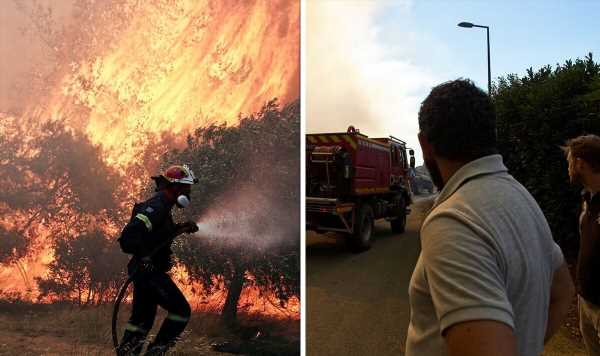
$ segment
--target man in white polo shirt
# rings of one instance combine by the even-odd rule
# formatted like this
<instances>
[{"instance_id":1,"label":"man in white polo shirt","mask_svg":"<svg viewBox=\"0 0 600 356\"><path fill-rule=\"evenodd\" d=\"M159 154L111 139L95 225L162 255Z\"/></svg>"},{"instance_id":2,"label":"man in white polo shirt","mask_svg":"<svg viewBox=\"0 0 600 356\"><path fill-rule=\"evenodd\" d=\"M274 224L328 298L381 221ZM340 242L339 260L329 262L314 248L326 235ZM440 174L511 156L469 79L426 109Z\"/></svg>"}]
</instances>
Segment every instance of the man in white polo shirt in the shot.
<instances>
[{"instance_id":1,"label":"man in white polo shirt","mask_svg":"<svg viewBox=\"0 0 600 356\"><path fill-rule=\"evenodd\" d=\"M547 221L536 202L526 189L509 174L496 147L495 113L489 96L470 81L460 79L436 86L422 104L419 114L419 138L426 165L440 193L421 229L421 254L414 270L409 289L411 315L406 344L406 356L480 356L541 355L545 342L558 328L566 315L574 288L560 248L554 243Z\"/></svg>"}]
</instances>

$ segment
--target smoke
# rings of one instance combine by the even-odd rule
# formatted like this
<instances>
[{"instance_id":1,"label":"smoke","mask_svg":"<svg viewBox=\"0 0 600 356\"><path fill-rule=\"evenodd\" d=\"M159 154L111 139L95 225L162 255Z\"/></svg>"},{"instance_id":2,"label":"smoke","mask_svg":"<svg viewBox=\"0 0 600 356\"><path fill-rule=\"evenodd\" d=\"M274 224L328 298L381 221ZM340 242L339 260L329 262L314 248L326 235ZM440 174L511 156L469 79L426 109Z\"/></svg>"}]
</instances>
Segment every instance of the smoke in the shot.
<instances>
[{"instance_id":1,"label":"smoke","mask_svg":"<svg viewBox=\"0 0 600 356\"><path fill-rule=\"evenodd\" d=\"M237 187L220 196L197 220L199 231L195 234L195 238L203 239L207 243L213 246L229 249L242 247L249 251L259 252L290 243L290 237L295 240L298 234L298 215L296 211L300 207L283 207L266 194L251 186Z\"/></svg>"},{"instance_id":2,"label":"smoke","mask_svg":"<svg viewBox=\"0 0 600 356\"><path fill-rule=\"evenodd\" d=\"M392 4L382 1L307 1L307 125L307 132L344 132L349 125L353 125L371 137L394 135L406 141L413 148L419 148L417 137L418 129L417 115L420 103L432 87L439 82L434 75L415 60L415 50L419 45L410 33L394 33L394 44L384 43L382 29L378 21L383 12L394 12L394 18L399 21L410 16L412 5L407 1ZM386 37L391 37L389 33L385 33ZM420 149L415 153L420 156Z\"/></svg>"},{"instance_id":3,"label":"smoke","mask_svg":"<svg viewBox=\"0 0 600 356\"><path fill-rule=\"evenodd\" d=\"M2 11L0 11L0 79L0 111L15 114L20 112L29 104L28 97L31 93L32 82L51 74L56 64L52 57L52 49L48 40L52 33L70 22L73 0L52 1L48 0L25 1L21 0L7 0L2 2ZM45 16L45 33L39 33L42 29L36 27L42 22L34 23L31 18Z\"/></svg>"}]
</instances>

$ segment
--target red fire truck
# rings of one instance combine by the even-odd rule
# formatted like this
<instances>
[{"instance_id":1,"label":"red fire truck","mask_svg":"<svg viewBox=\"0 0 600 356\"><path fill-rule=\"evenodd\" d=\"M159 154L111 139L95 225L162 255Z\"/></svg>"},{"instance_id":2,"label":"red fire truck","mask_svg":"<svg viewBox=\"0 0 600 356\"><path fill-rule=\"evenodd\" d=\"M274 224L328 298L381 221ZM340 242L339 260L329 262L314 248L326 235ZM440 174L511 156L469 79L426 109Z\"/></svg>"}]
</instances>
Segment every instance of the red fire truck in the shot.
<instances>
[{"instance_id":1,"label":"red fire truck","mask_svg":"<svg viewBox=\"0 0 600 356\"><path fill-rule=\"evenodd\" d=\"M354 252L366 251L370 247L371 237L375 220L384 218L390 222L392 231L400 233L404 232L411 199L411 191L408 176L409 166L414 168L414 151L410 149L410 165L407 160L407 148L405 142L392 136L384 138L369 138L351 125L346 132L332 133L307 134L306 139L306 216L307 229L320 233L333 231L347 234L349 245Z\"/></svg>"}]
</instances>

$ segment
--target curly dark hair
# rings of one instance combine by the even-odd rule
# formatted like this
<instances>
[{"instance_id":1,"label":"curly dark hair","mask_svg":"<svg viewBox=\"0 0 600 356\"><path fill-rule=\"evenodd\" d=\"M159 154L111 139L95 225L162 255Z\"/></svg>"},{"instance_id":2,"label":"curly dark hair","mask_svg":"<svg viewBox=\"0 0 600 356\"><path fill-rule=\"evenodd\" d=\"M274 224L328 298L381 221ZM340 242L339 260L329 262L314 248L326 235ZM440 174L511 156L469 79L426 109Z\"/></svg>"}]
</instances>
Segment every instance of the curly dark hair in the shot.
<instances>
[{"instance_id":1,"label":"curly dark hair","mask_svg":"<svg viewBox=\"0 0 600 356\"><path fill-rule=\"evenodd\" d=\"M495 112L490 97L470 80L460 78L453 81L446 82L435 87L421 105L419 113L419 127L421 132L432 145L436 154L445 159L467 162L488 155L498 153Z\"/></svg>"},{"instance_id":2,"label":"curly dark hair","mask_svg":"<svg viewBox=\"0 0 600 356\"><path fill-rule=\"evenodd\" d=\"M600 172L600 136L588 134L569 139L562 148L566 156L570 152L573 157L582 159L588 163L594 173Z\"/></svg>"}]
</instances>

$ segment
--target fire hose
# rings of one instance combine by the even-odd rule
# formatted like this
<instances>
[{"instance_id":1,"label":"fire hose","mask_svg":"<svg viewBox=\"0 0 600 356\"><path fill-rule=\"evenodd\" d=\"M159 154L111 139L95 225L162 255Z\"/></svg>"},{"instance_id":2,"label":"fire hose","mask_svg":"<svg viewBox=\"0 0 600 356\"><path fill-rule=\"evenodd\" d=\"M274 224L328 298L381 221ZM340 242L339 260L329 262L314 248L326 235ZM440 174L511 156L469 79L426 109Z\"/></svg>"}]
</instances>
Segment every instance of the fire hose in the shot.
<instances>
[{"instance_id":1,"label":"fire hose","mask_svg":"<svg viewBox=\"0 0 600 356\"><path fill-rule=\"evenodd\" d=\"M137 273L136 271L125 281L121 287L114 303L112 318L112 334L113 344L116 351L119 346L118 338L117 333L117 323L119 308L122 301L126 293L127 289L129 285L133 280Z\"/></svg>"},{"instance_id":2,"label":"fire hose","mask_svg":"<svg viewBox=\"0 0 600 356\"><path fill-rule=\"evenodd\" d=\"M134 279L141 269L137 268L128 278L122 285L116 298L114 304L112 318L112 336L113 344L115 351L118 350L119 345L117 332L117 328L118 314L120 305L126 294L129 285ZM145 259L148 259L156 254L159 250L168 245L176 238L177 234L174 238L168 239L164 242L155 248L150 254L145 257Z\"/></svg>"}]
</instances>

